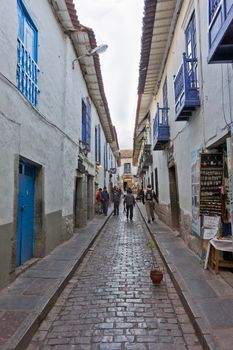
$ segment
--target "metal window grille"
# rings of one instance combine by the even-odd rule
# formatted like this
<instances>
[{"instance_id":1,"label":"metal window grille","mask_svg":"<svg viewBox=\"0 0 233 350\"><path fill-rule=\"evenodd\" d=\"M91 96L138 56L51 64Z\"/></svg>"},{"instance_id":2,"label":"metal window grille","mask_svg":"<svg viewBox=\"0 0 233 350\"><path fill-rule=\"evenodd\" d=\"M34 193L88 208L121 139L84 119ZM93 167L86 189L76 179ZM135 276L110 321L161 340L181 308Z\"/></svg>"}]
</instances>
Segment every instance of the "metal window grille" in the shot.
<instances>
[{"instance_id":1,"label":"metal window grille","mask_svg":"<svg viewBox=\"0 0 233 350\"><path fill-rule=\"evenodd\" d=\"M37 105L38 101L38 95L39 91L38 82L38 78L39 68L37 62L37 53L38 49L37 38L37 31L23 4L21 0L18 0L18 27L17 50L17 60L16 77L17 87L28 100L35 106Z\"/></svg>"}]
</instances>

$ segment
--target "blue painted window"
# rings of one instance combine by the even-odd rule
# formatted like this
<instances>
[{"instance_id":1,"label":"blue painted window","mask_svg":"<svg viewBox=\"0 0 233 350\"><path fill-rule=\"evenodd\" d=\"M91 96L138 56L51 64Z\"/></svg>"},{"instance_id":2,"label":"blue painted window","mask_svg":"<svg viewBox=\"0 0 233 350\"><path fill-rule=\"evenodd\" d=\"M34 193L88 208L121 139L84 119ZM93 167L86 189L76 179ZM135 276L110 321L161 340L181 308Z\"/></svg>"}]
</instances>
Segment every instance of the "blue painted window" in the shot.
<instances>
[{"instance_id":1,"label":"blue painted window","mask_svg":"<svg viewBox=\"0 0 233 350\"><path fill-rule=\"evenodd\" d=\"M130 173L131 173L131 164L129 163L124 163L124 172L125 174Z\"/></svg>"},{"instance_id":2,"label":"blue painted window","mask_svg":"<svg viewBox=\"0 0 233 350\"><path fill-rule=\"evenodd\" d=\"M98 128L99 127L95 126L95 162L98 162Z\"/></svg>"},{"instance_id":3,"label":"blue painted window","mask_svg":"<svg viewBox=\"0 0 233 350\"><path fill-rule=\"evenodd\" d=\"M37 64L38 62L38 32L25 7L22 0L17 0L18 18L18 26L17 49L17 64L16 75L17 87L30 102L36 107L38 100L39 87L38 89L38 75L39 69Z\"/></svg>"},{"instance_id":4,"label":"blue painted window","mask_svg":"<svg viewBox=\"0 0 233 350\"><path fill-rule=\"evenodd\" d=\"M84 99L82 99L82 142L88 152L91 150L91 106L90 102L88 98Z\"/></svg>"},{"instance_id":5,"label":"blue painted window","mask_svg":"<svg viewBox=\"0 0 233 350\"><path fill-rule=\"evenodd\" d=\"M97 163L101 163L101 132L100 125L97 125L95 128L95 160Z\"/></svg>"},{"instance_id":6,"label":"blue painted window","mask_svg":"<svg viewBox=\"0 0 233 350\"><path fill-rule=\"evenodd\" d=\"M111 164L110 168L113 168L113 158L111 153L110 158L110 164Z\"/></svg>"},{"instance_id":7,"label":"blue painted window","mask_svg":"<svg viewBox=\"0 0 233 350\"><path fill-rule=\"evenodd\" d=\"M196 28L195 15L195 11L192 15L186 30L185 32L186 42L186 58L189 60L196 59L197 54L196 49ZM197 77L197 62L194 64L193 62L189 62L187 67L188 71L188 75L190 82L190 87L196 87Z\"/></svg>"},{"instance_id":8,"label":"blue painted window","mask_svg":"<svg viewBox=\"0 0 233 350\"><path fill-rule=\"evenodd\" d=\"M99 159L99 163L101 163L101 129L99 124L98 127L98 151L99 155L98 153Z\"/></svg>"},{"instance_id":9,"label":"blue painted window","mask_svg":"<svg viewBox=\"0 0 233 350\"><path fill-rule=\"evenodd\" d=\"M167 86L167 77L164 82L163 89L163 107L166 107L167 109L168 105L168 101Z\"/></svg>"},{"instance_id":10,"label":"blue painted window","mask_svg":"<svg viewBox=\"0 0 233 350\"><path fill-rule=\"evenodd\" d=\"M109 144L105 143L104 148L104 169L107 170L108 170L108 145Z\"/></svg>"}]
</instances>

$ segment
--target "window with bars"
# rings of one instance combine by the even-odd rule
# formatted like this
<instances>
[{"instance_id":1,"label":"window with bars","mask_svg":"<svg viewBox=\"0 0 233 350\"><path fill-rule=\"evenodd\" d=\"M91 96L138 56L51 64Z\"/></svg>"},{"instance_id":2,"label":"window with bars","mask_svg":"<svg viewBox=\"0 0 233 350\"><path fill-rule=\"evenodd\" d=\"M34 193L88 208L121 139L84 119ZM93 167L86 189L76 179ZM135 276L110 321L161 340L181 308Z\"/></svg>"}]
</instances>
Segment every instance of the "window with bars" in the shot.
<instances>
[{"instance_id":1,"label":"window with bars","mask_svg":"<svg viewBox=\"0 0 233 350\"><path fill-rule=\"evenodd\" d=\"M87 151L90 152L91 148L91 106L90 102L88 98L84 99L82 99L82 143Z\"/></svg>"},{"instance_id":2,"label":"window with bars","mask_svg":"<svg viewBox=\"0 0 233 350\"><path fill-rule=\"evenodd\" d=\"M17 60L16 77L17 87L28 100L35 106L37 105L38 101L38 95L39 91L38 84L38 75L39 71L38 62L38 32L25 7L22 0L17 0L18 22L17 52Z\"/></svg>"}]
</instances>

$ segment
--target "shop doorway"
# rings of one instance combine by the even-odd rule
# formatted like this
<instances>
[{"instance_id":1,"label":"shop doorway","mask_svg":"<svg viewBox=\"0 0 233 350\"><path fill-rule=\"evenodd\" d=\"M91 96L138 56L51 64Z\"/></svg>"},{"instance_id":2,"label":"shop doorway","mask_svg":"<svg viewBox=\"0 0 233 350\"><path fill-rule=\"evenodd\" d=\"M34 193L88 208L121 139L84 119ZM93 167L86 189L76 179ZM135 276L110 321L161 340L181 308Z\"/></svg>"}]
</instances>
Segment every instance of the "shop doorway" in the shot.
<instances>
[{"instance_id":1,"label":"shop doorway","mask_svg":"<svg viewBox=\"0 0 233 350\"><path fill-rule=\"evenodd\" d=\"M179 229L180 209L179 204L179 200L177 184L177 179L175 166L173 166L169 168L169 179L170 195L171 211L172 227L178 229Z\"/></svg>"},{"instance_id":2,"label":"shop doorway","mask_svg":"<svg viewBox=\"0 0 233 350\"><path fill-rule=\"evenodd\" d=\"M93 218L94 214L94 190L93 192L94 186L94 177L89 175L87 177L87 220L91 220Z\"/></svg>"},{"instance_id":3,"label":"shop doorway","mask_svg":"<svg viewBox=\"0 0 233 350\"><path fill-rule=\"evenodd\" d=\"M82 225L82 187L82 182L83 182L81 177L76 177L75 189L75 193L74 214L75 212L74 225L76 227L81 227Z\"/></svg>"}]
</instances>

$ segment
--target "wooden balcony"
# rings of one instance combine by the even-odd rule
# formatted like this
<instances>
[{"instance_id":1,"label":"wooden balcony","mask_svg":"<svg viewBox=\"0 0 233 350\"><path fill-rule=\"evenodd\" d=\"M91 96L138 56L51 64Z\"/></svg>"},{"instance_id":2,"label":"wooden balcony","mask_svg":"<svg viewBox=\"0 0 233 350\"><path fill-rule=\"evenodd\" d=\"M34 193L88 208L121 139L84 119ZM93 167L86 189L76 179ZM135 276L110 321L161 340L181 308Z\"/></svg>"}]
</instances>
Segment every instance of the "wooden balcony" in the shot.
<instances>
[{"instance_id":1,"label":"wooden balcony","mask_svg":"<svg viewBox=\"0 0 233 350\"><path fill-rule=\"evenodd\" d=\"M233 63L233 0L209 0L209 25L208 30L209 48L208 63Z\"/></svg>"},{"instance_id":2,"label":"wooden balcony","mask_svg":"<svg viewBox=\"0 0 233 350\"><path fill-rule=\"evenodd\" d=\"M154 144L154 150L163 150L166 146L166 145L170 138L170 131L168 123L168 108L162 107L164 108L159 107L159 104L157 104L157 111L153 126Z\"/></svg>"},{"instance_id":3,"label":"wooden balcony","mask_svg":"<svg viewBox=\"0 0 233 350\"><path fill-rule=\"evenodd\" d=\"M142 166L144 169L148 169L149 167L152 163L153 159L152 158L151 148L151 144L145 144L143 149L142 160Z\"/></svg>"},{"instance_id":4,"label":"wooden balcony","mask_svg":"<svg viewBox=\"0 0 233 350\"><path fill-rule=\"evenodd\" d=\"M192 116L192 112L198 107L200 106L200 102L198 85L197 76L197 59L188 59L185 53L183 53L183 61L180 68L178 72L174 78L175 104L175 109L176 121L183 121L187 120Z\"/></svg>"}]
</instances>

